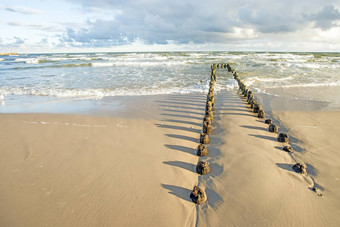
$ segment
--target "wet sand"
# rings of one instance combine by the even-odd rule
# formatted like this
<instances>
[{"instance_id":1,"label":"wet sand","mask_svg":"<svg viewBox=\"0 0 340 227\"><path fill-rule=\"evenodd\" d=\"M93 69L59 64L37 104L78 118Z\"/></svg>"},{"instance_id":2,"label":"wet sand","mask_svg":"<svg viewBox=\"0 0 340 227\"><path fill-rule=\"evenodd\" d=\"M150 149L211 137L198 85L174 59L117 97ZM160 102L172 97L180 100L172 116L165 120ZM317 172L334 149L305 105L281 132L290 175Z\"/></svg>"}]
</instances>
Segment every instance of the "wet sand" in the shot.
<instances>
[{"instance_id":1,"label":"wet sand","mask_svg":"<svg viewBox=\"0 0 340 227\"><path fill-rule=\"evenodd\" d=\"M292 112L282 111L273 113L282 128L291 134L291 144L297 151L291 156L282 150L283 145L276 140L277 134L268 132L266 124L252 113L235 91L222 91L217 94L213 130L208 147L208 156L200 159L210 161L211 174L200 176L194 171L198 160L195 150L198 145L204 111L205 95L182 95L156 96L124 100L126 106L111 113L107 110L89 115L73 114L0 114L0 121L0 199L0 226L226 226L247 226L251 225L268 226L336 226L339 222L339 159L338 124L339 112ZM208 199L205 205L197 206L190 201L190 191L196 183L206 190ZM292 157L302 160L309 165L305 176L294 172L291 167L294 162ZM325 195L318 196L309 188L314 184L312 177ZM300 124L305 127L295 127Z\"/></svg>"}]
</instances>

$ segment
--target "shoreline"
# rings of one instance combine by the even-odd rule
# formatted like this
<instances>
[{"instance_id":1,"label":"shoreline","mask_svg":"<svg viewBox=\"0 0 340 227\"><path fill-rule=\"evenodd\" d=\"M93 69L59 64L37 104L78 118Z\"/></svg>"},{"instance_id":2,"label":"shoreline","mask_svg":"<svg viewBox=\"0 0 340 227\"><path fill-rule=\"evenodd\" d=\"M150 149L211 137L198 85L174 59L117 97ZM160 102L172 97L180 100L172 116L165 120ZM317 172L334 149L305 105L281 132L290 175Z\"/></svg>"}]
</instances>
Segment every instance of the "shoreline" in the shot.
<instances>
[{"instance_id":1,"label":"shoreline","mask_svg":"<svg viewBox=\"0 0 340 227\"><path fill-rule=\"evenodd\" d=\"M25 95L19 96L10 95L0 98L1 103L0 108L0 114L32 113L49 114L74 114L98 116L123 116L127 113L130 117L133 109L140 110L143 104L144 105L151 107L153 101L158 100L165 100L170 97L202 96L206 94L204 93L191 93L187 94L167 94L147 95L125 96L106 96L102 98L88 97L77 97L63 98L40 96L29 96ZM268 114L277 111L334 111L340 111L340 108L335 101L331 102L307 99L294 99L291 93L291 97L282 97L278 95L281 91L277 91L278 94L271 94L254 92L254 93ZM234 89L222 89L217 93L230 92L236 90ZM226 72L221 72L220 74L225 77ZM299 89L295 89L294 92L298 92ZM331 89L328 93L330 93L335 89ZM155 104L152 108L158 108Z\"/></svg>"}]
</instances>

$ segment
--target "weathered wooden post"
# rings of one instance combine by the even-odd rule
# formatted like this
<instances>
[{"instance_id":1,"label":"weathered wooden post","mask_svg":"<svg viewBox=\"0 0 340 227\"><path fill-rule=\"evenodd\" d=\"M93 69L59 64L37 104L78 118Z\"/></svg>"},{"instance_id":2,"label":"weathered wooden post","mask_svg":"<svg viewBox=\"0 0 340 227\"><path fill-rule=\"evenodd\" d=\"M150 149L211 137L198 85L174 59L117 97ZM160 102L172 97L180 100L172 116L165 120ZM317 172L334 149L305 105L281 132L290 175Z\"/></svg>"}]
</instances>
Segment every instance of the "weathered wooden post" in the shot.
<instances>
[{"instance_id":1,"label":"weathered wooden post","mask_svg":"<svg viewBox=\"0 0 340 227\"><path fill-rule=\"evenodd\" d=\"M208 154L207 147L203 144L199 144L197 148L197 155L203 157L201 156L206 156Z\"/></svg>"},{"instance_id":2,"label":"weathered wooden post","mask_svg":"<svg viewBox=\"0 0 340 227\"><path fill-rule=\"evenodd\" d=\"M231 72L232 70L232 69L228 63L227 66L228 72Z\"/></svg>"},{"instance_id":3,"label":"weathered wooden post","mask_svg":"<svg viewBox=\"0 0 340 227\"><path fill-rule=\"evenodd\" d=\"M206 200L206 196L203 190L198 187L199 186L194 186L194 187L190 195L190 197L195 204L201 204L205 202Z\"/></svg>"},{"instance_id":4,"label":"weathered wooden post","mask_svg":"<svg viewBox=\"0 0 340 227\"><path fill-rule=\"evenodd\" d=\"M212 122L213 120L213 112L211 111L206 111L205 117L206 116L208 116L211 120Z\"/></svg>"},{"instance_id":5,"label":"weathered wooden post","mask_svg":"<svg viewBox=\"0 0 340 227\"><path fill-rule=\"evenodd\" d=\"M289 136L285 133L280 133L278 137L278 141L281 142L285 142L286 144L289 140Z\"/></svg>"},{"instance_id":6,"label":"weathered wooden post","mask_svg":"<svg viewBox=\"0 0 340 227\"><path fill-rule=\"evenodd\" d=\"M303 174L307 174L307 168L306 164L302 163L297 163L292 166L294 167L292 167L295 172Z\"/></svg>"},{"instance_id":7,"label":"weathered wooden post","mask_svg":"<svg viewBox=\"0 0 340 227\"><path fill-rule=\"evenodd\" d=\"M209 142L209 138L208 134L205 133L201 133L200 136L200 143L204 144L208 144Z\"/></svg>"},{"instance_id":8,"label":"weathered wooden post","mask_svg":"<svg viewBox=\"0 0 340 227\"><path fill-rule=\"evenodd\" d=\"M205 161L199 161L196 167L196 172L202 175L207 174L211 171L210 170L209 163Z\"/></svg>"},{"instance_id":9,"label":"weathered wooden post","mask_svg":"<svg viewBox=\"0 0 340 227\"><path fill-rule=\"evenodd\" d=\"M264 118L265 117L265 113L263 109L260 109L258 113L258 118Z\"/></svg>"},{"instance_id":10,"label":"weathered wooden post","mask_svg":"<svg viewBox=\"0 0 340 227\"><path fill-rule=\"evenodd\" d=\"M203 132L207 134L211 134L212 132L212 127L211 122L207 121L206 120L203 124Z\"/></svg>"},{"instance_id":11,"label":"weathered wooden post","mask_svg":"<svg viewBox=\"0 0 340 227\"><path fill-rule=\"evenodd\" d=\"M274 124L270 124L268 129L270 132L274 132L277 133L278 131L278 126Z\"/></svg>"},{"instance_id":12,"label":"weathered wooden post","mask_svg":"<svg viewBox=\"0 0 340 227\"><path fill-rule=\"evenodd\" d=\"M256 113L258 113L261 107L258 103L255 103L254 106L253 112Z\"/></svg>"},{"instance_id":13,"label":"weathered wooden post","mask_svg":"<svg viewBox=\"0 0 340 227\"><path fill-rule=\"evenodd\" d=\"M272 120L270 119L266 119L265 122L267 124L272 124Z\"/></svg>"},{"instance_id":14,"label":"weathered wooden post","mask_svg":"<svg viewBox=\"0 0 340 227\"><path fill-rule=\"evenodd\" d=\"M290 153L294 151L292 147L288 145L286 146L285 147L284 145L283 150Z\"/></svg>"}]
</instances>

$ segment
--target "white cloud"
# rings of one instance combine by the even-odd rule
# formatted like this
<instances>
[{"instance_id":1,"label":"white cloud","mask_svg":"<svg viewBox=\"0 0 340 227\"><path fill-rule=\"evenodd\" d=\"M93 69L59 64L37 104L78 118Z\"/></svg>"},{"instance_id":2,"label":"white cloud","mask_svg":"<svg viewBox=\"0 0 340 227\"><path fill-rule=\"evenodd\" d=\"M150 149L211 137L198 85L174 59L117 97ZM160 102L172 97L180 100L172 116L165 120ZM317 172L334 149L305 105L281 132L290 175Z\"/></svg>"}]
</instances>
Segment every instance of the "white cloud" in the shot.
<instances>
[{"instance_id":1,"label":"white cloud","mask_svg":"<svg viewBox=\"0 0 340 227\"><path fill-rule=\"evenodd\" d=\"M244 6L239 9L239 19L244 23L243 26L250 26L254 28L257 32L266 33L280 33L293 32L302 28L308 24L309 22L303 18L301 14L292 14L285 12L288 9L283 7L275 10L271 9L273 8L262 7L258 9L254 9L249 6Z\"/></svg>"},{"instance_id":2,"label":"white cloud","mask_svg":"<svg viewBox=\"0 0 340 227\"><path fill-rule=\"evenodd\" d=\"M309 18L315 21L315 27L322 28L320 29L326 30L330 29L333 27L340 26L335 23L335 22L340 20L340 11L337 9L332 5L326 5L328 6L324 6L318 13L312 14L309 16L306 17Z\"/></svg>"},{"instance_id":3,"label":"white cloud","mask_svg":"<svg viewBox=\"0 0 340 227\"><path fill-rule=\"evenodd\" d=\"M340 0L288 0L284 1L262 0L209 0L173 0L169 1L153 0L62 0L57 4L49 0L43 1L33 0L31 7L5 6L0 7L5 12L13 18L5 17L4 27L8 28L12 33L10 37L19 36L20 30L22 35L29 31L34 39L29 39L29 34L24 35L25 41L22 47L28 43L32 46L47 44L56 48L121 49L139 48L144 50L141 46L152 49L156 48L161 49L165 48L202 49L206 48L216 50L246 50L290 50L296 51L296 46L312 49L318 48L322 51L340 47L335 37L339 37L340 13ZM43 42L39 41L47 37L49 41ZM34 9L34 7L45 10L43 11ZM48 7L54 4L54 8ZM8 37L4 37L8 43Z\"/></svg>"},{"instance_id":4,"label":"white cloud","mask_svg":"<svg viewBox=\"0 0 340 227\"><path fill-rule=\"evenodd\" d=\"M53 25L37 24L28 24L17 22L8 22L7 24L10 26L21 27L30 29L43 31L46 32L62 32L65 30L57 25L51 26Z\"/></svg>"},{"instance_id":5,"label":"white cloud","mask_svg":"<svg viewBox=\"0 0 340 227\"><path fill-rule=\"evenodd\" d=\"M13 37L13 39L8 42L4 42L4 41L0 39L0 47L3 49L20 48L18 47L22 46L25 42L26 41L18 37Z\"/></svg>"},{"instance_id":6,"label":"white cloud","mask_svg":"<svg viewBox=\"0 0 340 227\"><path fill-rule=\"evenodd\" d=\"M11 12L15 13L26 14L32 15L35 14L42 14L43 12L43 11L36 9L23 6L14 6L12 7L0 6L1 9Z\"/></svg>"},{"instance_id":7,"label":"white cloud","mask_svg":"<svg viewBox=\"0 0 340 227\"><path fill-rule=\"evenodd\" d=\"M64 35L64 41L83 43L91 46L100 45L120 45L132 43L137 39L142 40L147 44L166 44L170 42L178 44L186 44L193 43L197 44L210 43L227 43L235 39L247 40L264 38L267 40L276 39L278 34L286 36L292 41L297 38L311 40L318 35L318 31L310 32L311 37L298 37L294 34L310 28L313 22L317 28L330 29L337 25L333 22L339 19L339 12L334 5L336 1L328 0L322 2L315 0L304 0L297 2L290 0L280 2L267 0L249 1L242 0L238 2L217 0L207 1L199 0L194 2L187 0L176 0L170 1L148 0L134 1L128 0L122 1L100 0L96 1L88 0L79 1L69 0L85 8L103 8L121 12L114 19L108 20L97 19L77 30L70 29ZM321 8L324 4L328 5Z\"/></svg>"}]
</instances>

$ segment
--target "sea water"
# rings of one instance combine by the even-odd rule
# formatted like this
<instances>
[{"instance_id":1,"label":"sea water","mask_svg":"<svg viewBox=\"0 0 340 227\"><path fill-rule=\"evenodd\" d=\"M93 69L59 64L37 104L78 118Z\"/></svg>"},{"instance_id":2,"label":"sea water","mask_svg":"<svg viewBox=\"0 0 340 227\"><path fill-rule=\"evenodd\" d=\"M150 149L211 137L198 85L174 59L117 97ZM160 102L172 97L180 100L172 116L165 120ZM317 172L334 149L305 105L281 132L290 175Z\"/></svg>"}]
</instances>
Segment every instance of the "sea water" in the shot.
<instances>
[{"instance_id":1,"label":"sea water","mask_svg":"<svg viewBox=\"0 0 340 227\"><path fill-rule=\"evenodd\" d=\"M68 54L64 53L50 54L22 54L15 56L0 56L0 99L1 103L0 112L22 112L24 105L33 102L56 102L68 100L100 100L107 97L135 96L169 94L185 94L206 93L209 86L210 65L214 63L229 63L237 72L246 85L258 94L289 99L318 101L327 103L327 108L338 109L340 105L337 97L340 92L340 53L271 53L237 52L158 52L156 53L90 53ZM216 88L217 92L227 89L236 89L237 85L225 68L217 71L218 78Z\"/></svg>"}]
</instances>

